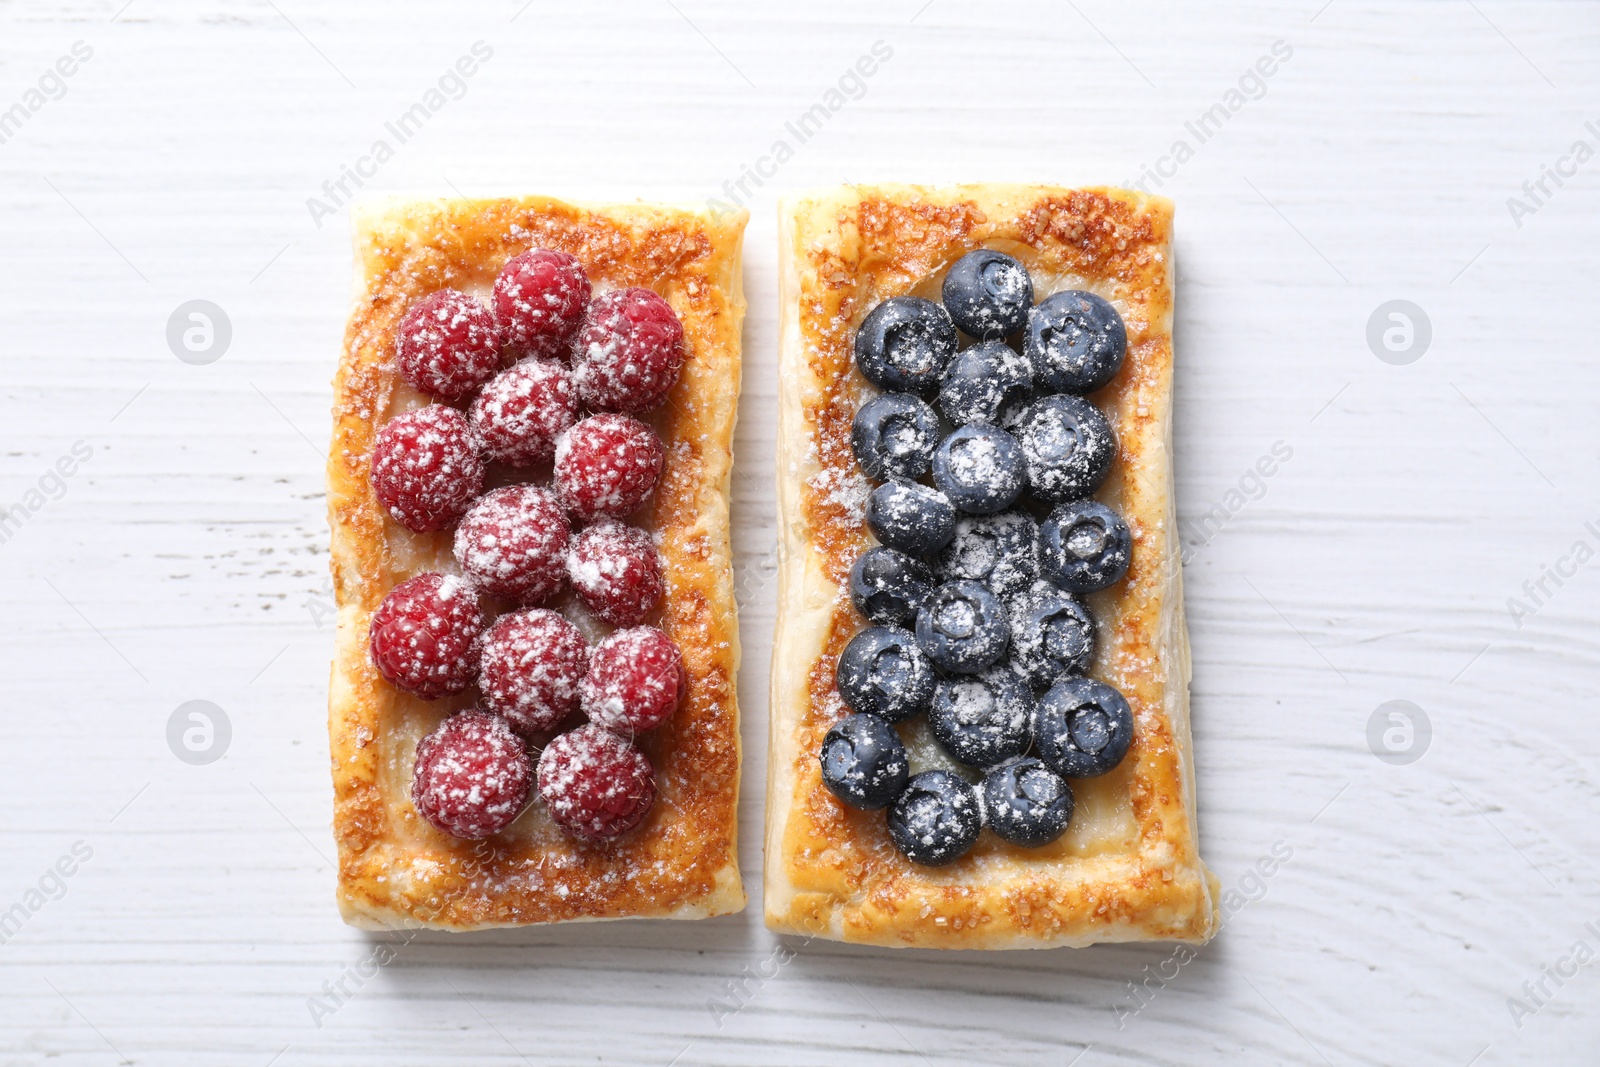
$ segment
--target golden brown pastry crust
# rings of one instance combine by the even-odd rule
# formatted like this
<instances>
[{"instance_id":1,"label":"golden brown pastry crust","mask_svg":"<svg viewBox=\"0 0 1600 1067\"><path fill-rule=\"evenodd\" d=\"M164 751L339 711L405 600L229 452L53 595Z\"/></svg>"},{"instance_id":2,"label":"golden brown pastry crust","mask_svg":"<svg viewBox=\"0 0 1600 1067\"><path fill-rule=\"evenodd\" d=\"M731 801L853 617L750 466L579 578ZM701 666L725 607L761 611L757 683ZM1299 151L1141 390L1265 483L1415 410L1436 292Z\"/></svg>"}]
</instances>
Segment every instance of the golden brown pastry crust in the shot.
<instances>
[{"instance_id":1,"label":"golden brown pastry crust","mask_svg":"<svg viewBox=\"0 0 1600 1067\"><path fill-rule=\"evenodd\" d=\"M328 478L333 578L339 610L329 703L340 909L347 923L368 928L425 927L458 930L562 921L639 917L696 918L738 911L745 903L736 857L736 808L740 761L735 682L739 651L731 572L728 481L740 372L740 329L744 311L739 253L746 216L650 205L586 206L532 197L488 200L385 200L366 205L355 214L355 298L337 374ZM369 456L377 428L395 413L427 402L399 379L392 365L393 332L409 303L444 286L484 295L506 260L532 247L552 247L578 256L598 290L629 286L651 287L670 302L684 326L687 357L681 379L653 421L666 446L666 471L646 511L634 519L657 534L670 586L657 622L681 648L690 682L685 701L669 722L640 741L657 770L658 801L641 827L608 846L579 843L560 832L536 799L512 827L482 842L461 841L438 832L417 815L408 796L414 746L441 719L473 698L426 702L400 692L379 676L366 653L369 618L390 589L417 572L454 569L450 533L414 534L393 523L370 491Z\"/></svg>"},{"instance_id":2,"label":"golden brown pastry crust","mask_svg":"<svg viewBox=\"0 0 1600 1067\"><path fill-rule=\"evenodd\" d=\"M1171 421L1173 291L1170 200L1118 190L989 185L934 188L888 185L851 187L789 197L780 206L780 601L774 646L765 874L765 918L771 928L869 944L939 948L1015 948L1158 939L1204 941L1217 927L1215 882L1198 857L1188 716L1189 661L1172 490ZM863 624L843 589L850 565L870 540L860 514L869 485L857 471L847 438L859 400L872 389L852 366L853 336L865 313L886 297L908 293L938 299L937 278L958 256L983 245L1021 258L1034 278L1037 298L1068 288L1092 290L1115 304L1128 326L1128 362L1115 382L1093 396L1119 435L1117 460L1099 498L1122 512L1134 533L1132 564L1124 582L1089 599L1101 627L1094 675L1124 692L1135 715L1135 742L1123 765L1103 778L1074 784L1079 810L1063 840L1040 850L1011 847L986 831L968 855L946 868L917 867L890 844L881 813L855 811L838 802L821 783L816 754L826 730L847 712L832 682L837 655Z\"/></svg>"}]
</instances>

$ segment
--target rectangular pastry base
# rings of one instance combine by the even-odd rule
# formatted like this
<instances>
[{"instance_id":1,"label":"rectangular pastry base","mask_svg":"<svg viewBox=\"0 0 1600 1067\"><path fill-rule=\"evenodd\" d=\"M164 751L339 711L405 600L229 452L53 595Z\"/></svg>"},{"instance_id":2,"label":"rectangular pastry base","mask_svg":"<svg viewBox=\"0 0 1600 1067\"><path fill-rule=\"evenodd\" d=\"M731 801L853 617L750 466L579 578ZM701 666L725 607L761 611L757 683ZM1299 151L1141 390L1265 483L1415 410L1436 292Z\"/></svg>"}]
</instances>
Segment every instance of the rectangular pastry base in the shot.
<instances>
[{"instance_id":1,"label":"rectangular pastry base","mask_svg":"<svg viewBox=\"0 0 1600 1067\"><path fill-rule=\"evenodd\" d=\"M775 930L868 944L933 948L1027 948L1163 939L1204 942L1217 928L1217 884L1198 857L1188 709L1189 660L1173 499L1171 432L1173 278L1170 201L1120 190L988 185L941 188L886 185L849 187L788 197L780 206L780 426L779 430L780 600L773 664L765 868L765 921ZM1122 690L1135 714L1135 742L1125 762L1103 778L1073 783L1078 807L1066 836L1041 850L1012 847L985 831L971 852L947 868L919 867L899 856L888 839L882 813L848 809L821 785L817 753L826 730L847 713L832 682L837 655L863 624L844 589L849 567L870 542L862 517L869 484L857 469L847 441L854 410L873 390L853 367L853 334L866 313L889 296L911 294L938 300L941 273L961 255L982 245L1018 257L1030 271L1038 299L1066 289L1089 289L1112 302L1126 321L1128 361L1116 381L1093 396L1118 433L1118 454L1108 481L1095 496L1123 513L1133 531L1132 565L1124 582L1087 598L1099 624L1100 645L1092 675ZM909 742L913 773L950 763L919 723Z\"/></svg>"},{"instance_id":2,"label":"rectangular pastry base","mask_svg":"<svg viewBox=\"0 0 1600 1067\"><path fill-rule=\"evenodd\" d=\"M700 210L649 205L583 206L542 198L485 200L383 200L355 212L355 298L335 385L334 427L328 472L333 577L339 611L329 706L340 912L351 925L377 929L426 927L453 930L628 917L697 918L739 911L746 901L737 867L736 816L740 756L735 682L739 651L731 572L728 480L740 374L740 331L744 308L740 269L743 211L714 218ZM667 448L666 473L639 521L658 537L669 586L658 624L679 644L689 677L688 695L672 720L640 741L657 772L658 800L643 825L608 846L581 844L561 833L536 799L514 825L483 842L459 841L435 830L413 810L409 790L415 743L446 716L469 703L472 695L429 703L400 692L377 675L366 649L370 616L392 587L428 570L454 571L450 532L417 535L392 523L369 489L369 458L376 431L391 416L427 402L398 378L391 361L395 327L412 301L446 286L484 297L507 259L536 246L577 255L597 289L648 286L669 300L685 328L686 363L668 403L651 417Z\"/></svg>"}]
</instances>

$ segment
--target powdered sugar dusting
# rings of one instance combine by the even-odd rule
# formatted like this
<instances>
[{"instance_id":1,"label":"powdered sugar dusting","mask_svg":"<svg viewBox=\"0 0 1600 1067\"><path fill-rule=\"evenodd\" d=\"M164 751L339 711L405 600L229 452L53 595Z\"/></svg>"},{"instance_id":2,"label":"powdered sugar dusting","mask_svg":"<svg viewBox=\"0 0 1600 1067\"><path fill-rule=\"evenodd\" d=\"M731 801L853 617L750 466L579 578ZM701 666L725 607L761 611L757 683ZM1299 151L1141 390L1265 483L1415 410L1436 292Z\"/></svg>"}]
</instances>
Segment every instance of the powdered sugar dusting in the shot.
<instances>
[{"instance_id":1,"label":"powdered sugar dusting","mask_svg":"<svg viewBox=\"0 0 1600 1067\"><path fill-rule=\"evenodd\" d=\"M654 771L648 759L629 742L591 723L556 737L545 749L539 759L537 772L538 790L553 819L568 832L584 839L601 840L613 838L636 826L648 813L655 798Z\"/></svg>"},{"instance_id":2,"label":"powdered sugar dusting","mask_svg":"<svg viewBox=\"0 0 1600 1067\"><path fill-rule=\"evenodd\" d=\"M670 716L682 699L686 678L681 654L668 636L656 628L640 626L617 631L596 645L581 691L583 711L597 724L626 736L656 728Z\"/></svg>"},{"instance_id":3,"label":"powdered sugar dusting","mask_svg":"<svg viewBox=\"0 0 1600 1067\"><path fill-rule=\"evenodd\" d=\"M585 521L601 518L622 518L638 509L654 490L664 468L665 448L651 427L627 415L602 414L583 419L560 437L555 451L554 484L562 505L576 517Z\"/></svg>"},{"instance_id":4,"label":"powdered sugar dusting","mask_svg":"<svg viewBox=\"0 0 1600 1067\"><path fill-rule=\"evenodd\" d=\"M428 699L436 699L466 690L476 675L478 642L484 625L475 594L459 577L427 572L409 579L393 589L372 616L369 634L369 651L376 668L393 685Z\"/></svg>"},{"instance_id":5,"label":"powdered sugar dusting","mask_svg":"<svg viewBox=\"0 0 1600 1067\"><path fill-rule=\"evenodd\" d=\"M584 604L598 616L613 625L625 627L639 624L658 604L666 591L660 557L651 534L641 529L608 519L586 528L573 539L567 558L568 575L575 591Z\"/></svg>"},{"instance_id":6,"label":"powdered sugar dusting","mask_svg":"<svg viewBox=\"0 0 1600 1067\"><path fill-rule=\"evenodd\" d=\"M553 494L533 485L514 485L492 491L472 506L455 533L454 554L463 571L490 594L530 605L541 602L560 590L565 578L565 554L571 530Z\"/></svg>"},{"instance_id":7,"label":"powdered sugar dusting","mask_svg":"<svg viewBox=\"0 0 1600 1067\"><path fill-rule=\"evenodd\" d=\"M581 400L592 410L641 414L658 407L678 380L684 357L682 326L669 304L652 290L630 287L602 294L591 303L587 319L574 344L574 376Z\"/></svg>"},{"instance_id":8,"label":"powdered sugar dusting","mask_svg":"<svg viewBox=\"0 0 1600 1067\"><path fill-rule=\"evenodd\" d=\"M483 388L471 405L471 421L488 458L518 466L549 461L554 455L557 438L577 421L576 394L567 368L553 361L529 358L498 375Z\"/></svg>"},{"instance_id":9,"label":"powdered sugar dusting","mask_svg":"<svg viewBox=\"0 0 1600 1067\"><path fill-rule=\"evenodd\" d=\"M578 708L581 682L588 668L589 646L575 625L553 610L533 609L501 616L488 631L483 642L480 683L484 705L491 711L504 716L520 729L535 732L554 730Z\"/></svg>"},{"instance_id":10,"label":"powdered sugar dusting","mask_svg":"<svg viewBox=\"0 0 1600 1067\"><path fill-rule=\"evenodd\" d=\"M939 563L947 577L981 582L999 597L1008 597L1028 588L1038 575L1039 525L1027 511L1015 509L988 516L967 516L958 520L955 536L939 556Z\"/></svg>"},{"instance_id":11,"label":"powdered sugar dusting","mask_svg":"<svg viewBox=\"0 0 1600 1067\"><path fill-rule=\"evenodd\" d=\"M500 365L501 333L490 312L481 302L454 289L440 289L412 305L400 323L396 337L396 367L406 381L421 392L450 402L464 399L493 375Z\"/></svg>"},{"instance_id":12,"label":"powdered sugar dusting","mask_svg":"<svg viewBox=\"0 0 1600 1067\"><path fill-rule=\"evenodd\" d=\"M535 249L514 257L502 269L494 284L492 300L495 317L500 326L505 344L516 354L550 358L564 356L571 338L580 325L591 293L590 283L581 263L569 254L548 249Z\"/></svg>"},{"instance_id":13,"label":"powdered sugar dusting","mask_svg":"<svg viewBox=\"0 0 1600 1067\"><path fill-rule=\"evenodd\" d=\"M848 523L864 523L867 501L871 491L871 482L852 465L848 467L824 466L808 479L808 486L831 507L838 508Z\"/></svg>"},{"instance_id":14,"label":"powdered sugar dusting","mask_svg":"<svg viewBox=\"0 0 1600 1067\"><path fill-rule=\"evenodd\" d=\"M471 709L451 717L418 744L412 790L413 801L418 811L435 827L458 838L477 839L493 835L516 819L528 802L534 767L520 738L515 735L502 717Z\"/></svg>"},{"instance_id":15,"label":"powdered sugar dusting","mask_svg":"<svg viewBox=\"0 0 1600 1067\"><path fill-rule=\"evenodd\" d=\"M459 519L483 485L484 466L467 419L459 411L436 403L392 418L378 431L374 447L371 472L374 494L396 521L412 531L427 532L443 529Z\"/></svg>"}]
</instances>

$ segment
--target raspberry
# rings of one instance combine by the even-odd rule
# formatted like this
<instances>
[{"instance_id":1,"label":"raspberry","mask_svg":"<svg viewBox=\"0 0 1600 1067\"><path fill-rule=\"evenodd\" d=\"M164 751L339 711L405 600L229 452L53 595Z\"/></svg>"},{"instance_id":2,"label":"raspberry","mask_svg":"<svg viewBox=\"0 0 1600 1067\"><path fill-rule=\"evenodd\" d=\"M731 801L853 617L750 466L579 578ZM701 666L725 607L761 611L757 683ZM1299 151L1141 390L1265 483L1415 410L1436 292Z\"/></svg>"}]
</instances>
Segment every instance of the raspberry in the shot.
<instances>
[{"instance_id":1,"label":"raspberry","mask_svg":"<svg viewBox=\"0 0 1600 1067\"><path fill-rule=\"evenodd\" d=\"M526 806L535 769L524 744L503 719L474 708L449 717L417 745L411 798L418 811L437 829L459 838L476 839L490 836L512 823Z\"/></svg>"},{"instance_id":2,"label":"raspberry","mask_svg":"<svg viewBox=\"0 0 1600 1067\"><path fill-rule=\"evenodd\" d=\"M489 710L505 717L516 729L533 734L554 729L579 706L579 686L587 670L589 648L577 627L556 612L543 609L533 609L501 616L488 631L482 645L480 684L483 703Z\"/></svg>"},{"instance_id":3,"label":"raspberry","mask_svg":"<svg viewBox=\"0 0 1600 1067\"><path fill-rule=\"evenodd\" d=\"M593 841L613 838L636 826L650 810L655 796L652 767L648 759L630 743L590 723L555 738L540 755L537 771L538 791L555 822L570 834Z\"/></svg>"},{"instance_id":4,"label":"raspberry","mask_svg":"<svg viewBox=\"0 0 1600 1067\"><path fill-rule=\"evenodd\" d=\"M566 356L571 338L581 324L592 291L589 280L580 262L569 254L546 249L535 249L516 256L503 267L494 284L492 298L494 314L502 332L504 342L517 356L532 355L550 358Z\"/></svg>"},{"instance_id":5,"label":"raspberry","mask_svg":"<svg viewBox=\"0 0 1600 1067\"><path fill-rule=\"evenodd\" d=\"M466 417L452 408L434 404L396 416L378 431L371 461L371 479L375 495L399 524L415 532L439 531L457 522L481 489L485 469Z\"/></svg>"},{"instance_id":6,"label":"raspberry","mask_svg":"<svg viewBox=\"0 0 1600 1067\"><path fill-rule=\"evenodd\" d=\"M590 305L588 317L574 344L574 377L581 400L590 410L642 414L659 406L677 381L684 359L682 325L668 303L650 289L632 288L604 293Z\"/></svg>"},{"instance_id":7,"label":"raspberry","mask_svg":"<svg viewBox=\"0 0 1600 1067\"><path fill-rule=\"evenodd\" d=\"M470 407L471 422L489 459L519 466L551 460L557 437L576 422L576 399L568 370L562 365L548 360L527 359L490 380Z\"/></svg>"},{"instance_id":8,"label":"raspberry","mask_svg":"<svg viewBox=\"0 0 1600 1067\"><path fill-rule=\"evenodd\" d=\"M643 626L615 631L595 647L581 689L582 708L594 724L625 735L651 730L665 721L677 707L687 685L681 653L671 639L658 629Z\"/></svg>"},{"instance_id":9,"label":"raspberry","mask_svg":"<svg viewBox=\"0 0 1600 1067\"><path fill-rule=\"evenodd\" d=\"M369 634L370 655L381 675L396 686L429 700L464 691L474 679L478 658L478 646L484 624L474 590L459 577L425 572L394 587L372 616Z\"/></svg>"},{"instance_id":10,"label":"raspberry","mask_svg":"<svg viewBox=\"0 0 1600 1067\"><path fill-rule=\"evenodd\" d=\"M606 622L619 627L636 626L658 605L664 593L661 560L650 535L643 530L607 520L586 528L573 538L567 558L568 575L579 598L591 612Z\"/></svg>"},{"instance_id":11,"label":"raspberry","mask_svg":"<svg viewBox=\"0 0 1600 1067\"><path fill-rule=\"evenodd\" d=\"M455 532L454 555L464 572L490 595L529 604L541 602L559 590L565 580L565 557L571 530L553 495L534 485L514 485L493 490L474 503Z\"/></svg>"},{"instance_id":12,"label":"raspberry","mask_svg":"<svg viewBox=\"0 0 1600 1067\"><path fill-rule=\"evenodd\" d=\"M493 376L500 366L500 330L488 308L476 299L450 288L436 291L410 307L400 322L396 343L396 363L401 376L416 389L439 399L452 402L464 399Z\"/></svg>"},{"instance_id":13,"label":"raspberry","mask_svg":"<svg viewBox=\"0 0 1600 1067\"><path fill-rule=\"evenodd\" d=\"M557 440L554 469L554 489L563 506L580 521L591 521L597 518L621 518L635 511L652 492L662 473L666 449L651 428L634 418L618 414L599 414L580 421Z\"/></svg>"}]
</instances>

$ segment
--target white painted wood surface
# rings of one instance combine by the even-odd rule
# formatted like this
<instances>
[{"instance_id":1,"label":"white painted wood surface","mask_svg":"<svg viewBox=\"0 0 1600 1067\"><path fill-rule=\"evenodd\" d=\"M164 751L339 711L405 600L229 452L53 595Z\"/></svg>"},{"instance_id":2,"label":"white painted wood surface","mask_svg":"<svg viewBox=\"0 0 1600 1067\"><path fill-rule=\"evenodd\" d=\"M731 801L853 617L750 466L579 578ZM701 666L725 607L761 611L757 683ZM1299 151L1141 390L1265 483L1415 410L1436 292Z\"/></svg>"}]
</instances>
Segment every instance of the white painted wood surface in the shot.
<instances>
[{"instance_id":1,"label":"white painted wood surface","mask_svg":"<svg viewBox=\"0 0 1600 1067\"><path fill-rule=\"evenodd\" d=\"M26 118L0 144L0 504L33 510L0 545L4 713L0 903L21 924L0 947L0 1061L10 1064L631 1064L1594 1063L1600 1034L1600 969L1569 954L1600 950L1600 735L1593 724L1600 564L1561 563L1579 540L1599 549L1595 160L1515 220L1506 202L1583 140L1600 147L1600 6L1572 3L1115 4L814 3L769 10L717 0L630 0L615 4L314 4L301 0L19 0L0 8L0 110L21 102ZM1129 985L1175 967L1167 945L1023 954L901 954L798 941L781 967L758 912L697 924L612 924L382 943L340 925L334 907L323 703L329 649L321 463L349 272L345 211L317 223L306 206L481 39L494 54L366 183L379 190L707 198L787 137L794 153L749 192L747 369L734 489L744 662L743 868L758 900L767 667L773 612L774 190L853 179L1129 181L1185 138L1194 150L1162 188L1179 203L1179 494L1185 525L1213 509L1280 440L1293 454L1208 541L1192 534L1188 580L1203 851L1225 884L1252 895L1215 942L1138 1000ZM164 338L174 308L199 297L226 310L232 345L210 366L180 363ZM191 767L168 750L168 716L196 698L224 708L233 736L220 762ZM1432 345L1409 366L1380 362L1364 339L1369 315L1392 298L1425 308ZM1419 762L1391 766L1368 749L1368 718L1393 698L1424 708L1433 738ZM894 53L803 145L785 130L881 39ZM1279 41L1293 52L1204 144L1188 129ZM1519 621L1506 602L1556 564L1575 573ZM78 40L93 50L70 77L27 95ZM46 473L81 440L93 454L59 485ZM1266 879L1249 872L1277 844L1293 855Z\"/></svg>"}]
</instances>

